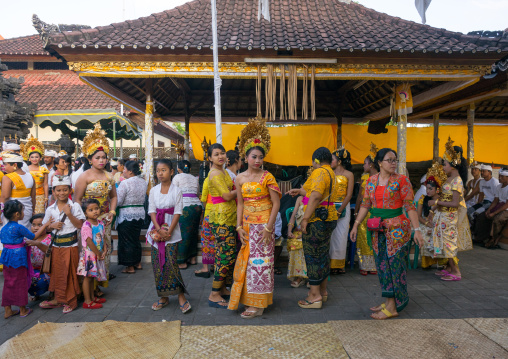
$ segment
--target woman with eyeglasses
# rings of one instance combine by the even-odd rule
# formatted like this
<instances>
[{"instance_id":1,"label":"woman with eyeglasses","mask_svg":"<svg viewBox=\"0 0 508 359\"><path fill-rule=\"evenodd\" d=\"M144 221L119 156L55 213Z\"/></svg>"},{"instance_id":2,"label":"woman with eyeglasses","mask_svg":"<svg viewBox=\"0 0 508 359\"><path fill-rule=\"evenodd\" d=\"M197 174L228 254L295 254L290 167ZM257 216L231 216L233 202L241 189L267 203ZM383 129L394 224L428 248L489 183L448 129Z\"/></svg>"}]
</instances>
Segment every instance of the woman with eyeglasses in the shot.
<instances>
[{"instance_id":1,"label":"woman with eyeglasses","mask_svg":"<svg viewBox=\"0 0 508 359\"><path fill-rule=\"evenodd\" d=\"M413 191L410 181L406 176L395 173L398 161L396 152L388 147L378 151L374 159L374 165L379 173L370 177L367 182L361 208L350 234L352 242L357 240L358 227L370 211L371 216L367 223L367 230L368 241L373 247L378 275L382 291L382 296L386 298L386 302L371 309L373 319L382 320L398 316L408 303L409 299L407 288L406 272L408 249L407 245L411 238L411 227L415 229L414 239L421 247L424 241L420 231L418 216L413 201ZM407 212L409 219L403 214L403 208Z\"/></svg>"}]
</instances>

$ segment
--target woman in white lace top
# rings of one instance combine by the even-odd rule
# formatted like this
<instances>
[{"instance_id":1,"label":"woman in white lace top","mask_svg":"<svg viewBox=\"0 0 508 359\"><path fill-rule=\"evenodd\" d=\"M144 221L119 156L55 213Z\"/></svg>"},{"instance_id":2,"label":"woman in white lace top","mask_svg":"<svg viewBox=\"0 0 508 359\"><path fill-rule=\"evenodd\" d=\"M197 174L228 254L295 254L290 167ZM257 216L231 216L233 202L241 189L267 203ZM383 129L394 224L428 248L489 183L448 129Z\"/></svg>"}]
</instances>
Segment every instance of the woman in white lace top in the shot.
<instances>
[{"instance_id":1,"label":"woman in white lace top","mask_svg":"<svg viewBox=\"0 0 508 359\"><path fill-rule=\"evenodd\" d=\"M180 217L179 222L183 239L178 244L178 252L177 261L180 269L186 269L189 264L193 265L197 263L196 259L198 250L197 246L200 239L199 234L199 227L202 211L202 206L198 196L199 186L199 178L190 174L191 165L189 161L184 160L178 162L178 173L173 179L172 183L180 188L183 196L183 213Z\"/></svg>"},{"instance_id":2,"label":"woman in white lace top","mask_svg":"<svg viewBox=\"0 0 508 359\"><path fill-rule=\"evenodd\" d=\"M142 249L140 241L140 234L144 221L146 213L144 207L147 189L147 182L140 177L140 169L138 161L127 161L125 165L123 173L124 180L118 185L117 194L118 201L117 208L119 212L117 219L118 241L118 264L127 266L121 273L135 273L135 269L142 269L141 265Z\"/></svg>"}]
</instances>

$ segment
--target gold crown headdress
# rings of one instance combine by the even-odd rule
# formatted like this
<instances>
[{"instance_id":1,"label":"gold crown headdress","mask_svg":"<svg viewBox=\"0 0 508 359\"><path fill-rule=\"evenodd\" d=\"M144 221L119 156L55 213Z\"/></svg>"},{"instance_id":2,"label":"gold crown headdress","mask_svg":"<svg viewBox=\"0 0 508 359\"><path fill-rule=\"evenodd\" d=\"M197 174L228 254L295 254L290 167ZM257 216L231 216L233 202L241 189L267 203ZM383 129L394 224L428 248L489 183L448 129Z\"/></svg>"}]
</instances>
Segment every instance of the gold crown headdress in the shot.
<instances>
[{"instance_id":1,"label":"gold crown headdress","mask_svg":"<svg viewBox=\"0 0 508 359\"><path fill-rule=\"evenodd\" d=\"M106 131L102 130L100 124L96 123L93 129L88 130L86 135L83 141L82 149L84 154L88 157L92 155L97 151L104 151L107 155L109 152L109 143L106 137Z\"/></svg>"},{"instance_id":2,"label":"gold crown headdress","mask_svg":"<svg viewBox=\"0 0 508 359\"><path fill-rule=\"evenodd\" d=\"M23 158L23 160L27 161L28 159L28 154L24 151L26 151L25 146L25 144L23 143L21 143L19 144L20 148L19 152L20 154Z\"/></svg>"},{"instance_id":3,"label":"gold crown headdress","mask_svg":"<svg viewBox=\"0 0 508 359\"><path fill-rule=\"evenodd\" d=\"M431 168L427 171L427 174L426 183L434 181L439 186L437 187L441 187L448 177L447 176L443 169L443 167L438 161L434 161Z\"/></svg>"},{"instance_id":4,"label":"gold crown headdress","mask_svg":"<svg viewBox=\"0 0 508 359\"><path fill-rule=\"evenodd\" d=\"M456 152L453 145L454 141L451 140L450 136L445 146L445 152L442 158L454 166L460 165L461 163L461 156L460 152Z\"/></svg>"},{"instance_id":5,"label":"gold crown headdress","mask_svg":"<svg viewBox=\"0 0 508 359\"><path fill-rule=\"evenodd\" d=\"M201 142L201 146L204 152L204 160L206 160L207 159L208 149L211 145L211 141L207 142L206 140L206 136L204 136L204 139L202 143Z\"/></svg>"},{"instance_id":6,"label":"gold crown headdress","mask_svg":"<svg viewBox=\"0 0 508 359\"><path fill-rule=\"evenodd\" d=\"M67 152L65 150L61 150L58 152L58 156L63 156L67 155Z\"/></svg>"},{"instance_id":7,"label":"gold crown headdress","mask_svg":"<svg viewBox=\"0 0 508 359\"><path fill-rule=\"evenodd\" d=\"M243 128L240 137L239 149L241 155L246 155L247 151L251 148L257 146L263 148L266 157L270 149L271 145L271 137L268 130L266 126L266 120L258 117L254 119L249 119L247 126Z\"/></svg>"},{"instance_id":8,"label":"gold crown headdress","mask_svg":"<svg viewBox=\"0 0 508 359\"><path fill-rule=\"evenodd\" d=\"M45 149L43 144L36 138L32 136L27 140L26 144L20 144L20 152L23 156L27 158L31 155L30 154L34 152L39 153L41 157L44 156L44 151Z\"/></svg>"},{"instance_id":9,"label":"gold crown headdress","mask_svg":"<svg viewBox=\"0 0 508 359\"><path fill-rule=\"evenodd\" d=\"M372 142L371 143L370 148L370 152L369 157L370 157L373 162L377 154L378 150L377 146Z\"/></svg>"}]
</instances>

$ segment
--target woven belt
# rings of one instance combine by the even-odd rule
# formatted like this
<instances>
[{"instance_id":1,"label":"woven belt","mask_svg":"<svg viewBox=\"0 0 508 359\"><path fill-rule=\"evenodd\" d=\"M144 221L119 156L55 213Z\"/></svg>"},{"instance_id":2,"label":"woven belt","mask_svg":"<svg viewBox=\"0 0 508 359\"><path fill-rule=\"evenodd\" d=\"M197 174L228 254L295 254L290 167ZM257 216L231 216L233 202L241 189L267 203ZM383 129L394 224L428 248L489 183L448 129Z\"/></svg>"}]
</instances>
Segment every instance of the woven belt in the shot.
<instances>
[{"instance_id":1,"label":"woven belt","mask_svg":"<svg viewBox=\"0 0 508 359\"><path fill-rule=\"evenodd\" d=\"M75 231L75 232L67 234L61 235L57 235L54 240L53 245L57 247L65 247L77 244L77 231Z\"/></svg>"}]
</instances>

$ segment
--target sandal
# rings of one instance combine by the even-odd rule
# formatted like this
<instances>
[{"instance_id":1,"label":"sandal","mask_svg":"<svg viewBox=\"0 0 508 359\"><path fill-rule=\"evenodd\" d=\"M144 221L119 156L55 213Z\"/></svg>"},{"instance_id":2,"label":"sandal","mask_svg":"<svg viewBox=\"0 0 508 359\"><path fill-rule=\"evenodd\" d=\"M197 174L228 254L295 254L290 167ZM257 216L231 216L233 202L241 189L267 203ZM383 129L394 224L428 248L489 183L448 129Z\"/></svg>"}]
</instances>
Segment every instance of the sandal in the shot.
<instances>
[{"instance_id":1,"label":"sandal","mask_svg":"<svg viewBox=\"0 0 508 359\"><path fill-rule=\"evenodd\" d=\"M372 319L379 320L385 320L391 318L395 318L399 316L398 312L394 314L389 311L385 308L383 308L380 312L381 312L387 317L382 318L376 317L374 315L379 313L379 312L375 313L373 313L370 315Z\"/></svg>"},{"instance_id":2,"label":"sandal","mask_svg":"<svg viewBox=\"0 0 508 359\"><path fill-rule=\"evenodd\" d=\"M262 316L264 309L260 309L256 311L247 311L249 310L244 311L241 315L241 318L246 319L251 319L258 316Z\"/></svg>"},{"instance_id":3,"label":"sandal","mask_svg":"<svg viewBox=\"0 0 508 359\"><path fill-rule=\"evenodd\" d=\"M160 310L169 304L169 299L164 302L162 302L161 304L160 299L156 302L158 303L154 303L151 308L152 310L156 311Z\"/></svg>"},{"instance_id":4,"label":"sandal","mask_svg":"<svg viewBox=\"0 0 508 359\"><path fill-rule=\"evenodd\" d=\"M103 298L95 298L93 302L101 304L106 303L107 300Z\"/></svg>"},{"instance_id":5,"label":"sandal","mask_svg":"<svg viewBox=\"0 0 508 359\"><path fill-rule=\"evenodd\" d=\"M216 302L209 300L208 299L208 303L209 307L211 307L223 309L227 309L228 305L227 307L228 302L224 300L223 300ZM227 305L222 305L222 304L226 304Z\"/></svg>"},{"instance_id":6,"label":"sandal","mask_svg":"<svg viewBox=\"0 0 508 359\"><path fill-rule=\"evenodd\" d=\"M278 268L274 268L274 274L277 275L282 275L282 270L281 270Z\"/></svg>"},{"instance_id":7,"label":"sandal","mask_svg":"<svg viewBox=\"0 0 508 359\"><path fill-rule=\"evenodd\" d=\"M94 292L94 296L96 297L100 297L99 298L103 296L104 296L104 292L100 291L101 290L97 290Z\"/></svg>"},{"instance_id":8,"label":"sandal","mask_svg":"<svg viewBox=\"0 0 508 359\"><path fill-rule=\"evenodd\" d=\"M56 303L58 304L53 304L49 301L46 300L46 301L41 302L39 305L40 308L45 309L52 309L57 308L62 306L63 305Z\"/></svg>"},{"instance_id":9,"label":"sandal","mask_svg":"<svg viewBox=\"0 0 508 359\"><path fill-rule=\"evenodd\" d=\"M298 304L301 308L306 309L321 309L323 301L322 300L313 302L311 302L307 300L301 300L303 301L299 301Z\"/></svg>"},{"instance_id":10,"label":"sandal","mask_svg":"<svg viewBox=\"0 0 508 359\"><path fill-rule=\"evenodd\" d=\"M290 285L294 288L298 288L306 284L306 280L301 280L300 282L294 281L292 281Z\"/></svg>"},{"instance_id":11,"label":"sandal","mask_svg":"<svg viewBox=\"0 0 508 359\"><path fill-rule=\"evenodd\" d=\"M461 280L461 276L457 276L452 274L447 274L449 275L442 276L440 279L444 281L459 281Z\"/></svg>"},{"instance_id":12,"label":"sandal","mask_svg":"<svg viewBox=\"0 0 508 359\"><path fill-rule=\"evenodd\" d=\"M17 311L12 311L12 314L6 317L4 317L4 319L8 319L9 318L20 314L20 310L15 310Z\"/></svg>"},{"instance_id":13,"label":"sandal","mask_svg":"<svg viewBox=\"0 0 508 359\"><path fill-rule=\"evenodd\" d=\"M382 310L382 309L386 309L386 305L387 304L383 303L379 306L375 307L372 307L369 309L373 312L378 312Z\"/></svg>"},{"instance_id":14,"label":"sandal","mask_svg":"<svg viewBox=\"0 0 508 359\"><path fill-rule=\"evenodd\" d=\"M32 308L29 308L27 314L23 315L20 315L21 318L24 318L31 314L33 312Z\"/></svg>"},{"instance_id":15,"label":"sandal","mask_svg":"<svg viewBox=\"0 0 508 359\"><path fill-rule=\"evenodd\" d=\"M99 309L103 307L102 304L93 301L89 304L88 304L84 302L82 307L85 309Z\"/></svg>"},{"instance_id":16,"label":"sandal","mask_svg":"<svg viewBox=\"0 0 508 359\"><path fill-rule=\"evenodd\" d=\"M120 272L122 273L129 274L133 274L137 271L134 270L132 271L128 271L126 267L125 269Z\"/></svg>"},{"instance_id":17,"label":"sandal","mask_svg":"<svg viewBox=\"0 0 508 359\"><path fill-rule=\"evenodd\" d=\"M71 312L76 308L71 308L70 306L66 305L64 305L63 308L64 308L63 310L63 314L66 314ZM102 308L102 305L101 306Z\"/></svg>"},{"instance_id":18,"label":"sandal","mask_svg":"<svg viewBox=\"0 0 508 359\"><path fill-rule=\"evenodd\" d=\"M377 275L378 274L377 271L369 271L369 274L373 275Z\"/></svg>"},{"instance_id":19,"label":"sandal","mask_svg":"<svg viewBox=\"0 0 508 359\"><path fill-rule=\"evenodd\" d=\"M362 270L360 270L360 274L364 276L367 276L368 275L368 271Z\"/></svg>"},{"instance_id":20,"label":"sandal","mask_svg":"<svg viewBox=\"0 0 508 359\"><path fill-rule=\"evenodd\" d=\"M188 301L187 299L183 305L180 305L180 309L183 314L184 314L191 310L192 308L189 302ZM187 304L188 304L188 308L186 309L184 309Z\"/></svg>"},{"instance_id":21,"label":"sandal","mask_svg":"<svg viewBox=\"0 0 508 359\"><path fill-rule=\"evenodd\" d=\"M196 271L195 272L195 276L198 277L206 278L210 278L211 275L209 271L206 271L198 270Z\"/></svg>"},{"instance_id":22,"label":"sandal","mask_svg":"<svg viewBox=\"0 0 508 359\"><path fill-rule=\"evenodd\" d=\"M444 269L443 270L436 272L435 273L436 276L446 276L450 274L449 272Z\"/></svg>"}]
</instances>

